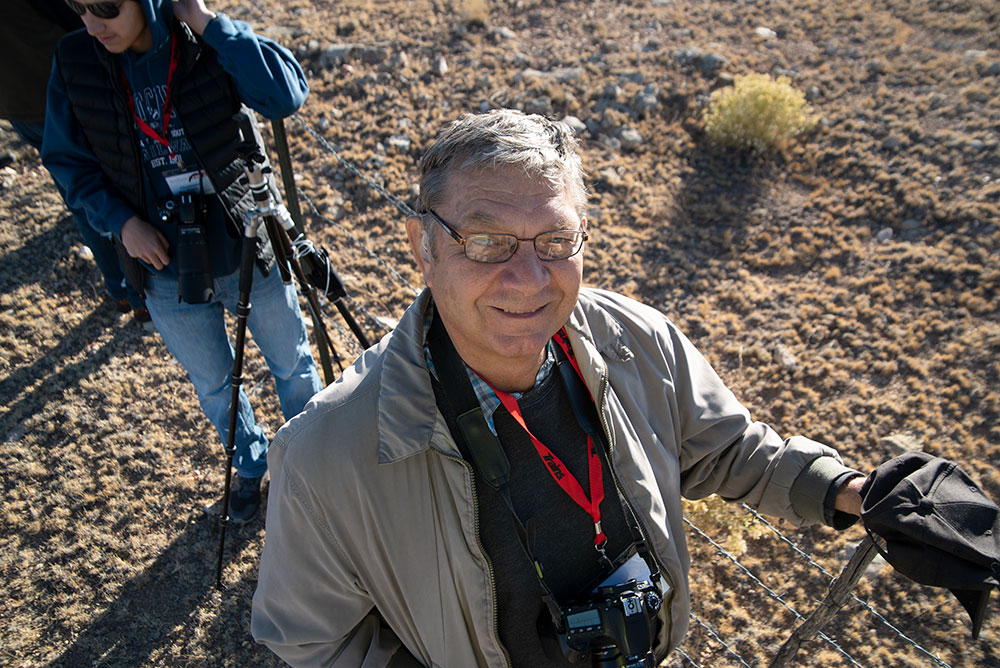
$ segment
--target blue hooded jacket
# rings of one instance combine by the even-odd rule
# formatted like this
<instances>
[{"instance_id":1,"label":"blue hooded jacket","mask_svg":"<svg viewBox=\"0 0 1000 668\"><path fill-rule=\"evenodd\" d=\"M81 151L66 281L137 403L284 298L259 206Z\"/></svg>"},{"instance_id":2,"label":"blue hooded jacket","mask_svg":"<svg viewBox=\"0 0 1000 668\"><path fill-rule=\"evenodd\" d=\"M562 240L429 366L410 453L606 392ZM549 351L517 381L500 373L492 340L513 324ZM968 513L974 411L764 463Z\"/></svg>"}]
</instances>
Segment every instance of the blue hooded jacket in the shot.
<instances>
[{"instance_id":1,"label":"blue hooded jacket","mask_svg":"<svg viewBox=\"0 0 1000 668\"><path fill-rule=\"evenodd\" d=\"M173 96L170 105L170 122L165 136L170 148L136 130L137 150L143 174L139 180L145 192L141 198L120 193L105 175L74 110L57 60L54 64L47 91L48 100L42 156L45 166L66 190L67 204L85 209L89 223L100 231L120 236L122 225L134 215L156 226L168 240L171 263L160 272L174 274L177 227L173 220L161 220L166 204L178 194L168 183L168 177L175 181L182 175L198 174L201 166L185 134L184 119L178 116ZM201 35L202 47L214 51L223 70L228 74L241 102L270 119L282 118L295 112L307 98L308 86L300 66L285 48L253 33L249 26L218 13ZM160 134L166 96L174 21L172 0L125 0L140 3L152 36L152 47L143 53L108 54L96 39L92 39L96 49L116 63L130 90L134 114ZM227 226L226 214L218 197L208 196L207 229L215 276L230 274L238 266L239 240ZM208 180L195 178L205 193L213 192ZM144 201L146 210L137 212L129 202ZM172 82L170 94L176 96L177 82Z\"/></svg>"}]
</instances>

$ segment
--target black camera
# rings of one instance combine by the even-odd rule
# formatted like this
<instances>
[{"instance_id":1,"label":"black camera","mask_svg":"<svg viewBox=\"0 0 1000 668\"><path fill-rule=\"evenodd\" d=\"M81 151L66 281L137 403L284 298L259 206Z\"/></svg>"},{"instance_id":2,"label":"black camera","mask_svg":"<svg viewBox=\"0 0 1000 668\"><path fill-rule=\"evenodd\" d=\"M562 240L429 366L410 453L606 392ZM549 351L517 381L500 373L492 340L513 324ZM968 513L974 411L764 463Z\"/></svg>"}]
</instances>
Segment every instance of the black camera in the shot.
<instances>
[{"instance_id":1,"label":"black camera","mask_svg":"<svg viewBox=\"0 0 1000 668\"><path fill-rule=\"evenodd\" d=\"M558 636L564 655L573 663L588 663L592 666L630 668L654 668L655 663L652 650L657 626L657 615L662 603L659 593L649 581L630 580L624 583L602 587L593 592L587 601L562 608L562 632Z\"/></svg>"},{"instance_id":2,"label":"black camera","mask_svg":"<svg viewBox=\"0 0 1000 668\"><path fill-rule=\"evenodd\" d=\"M214 296L214 291L209 248L204 219L204 202L201 195L194 193L183 193L178 196L177 206L178 226L178 240L176 256L178 277L178 300L191 304L201 304L209 302Z\"/></svg>"},{"instance_id":3,"label":"black camera","mask_svg":"<svg viewBox=\"0 0 1000 668\"><path fill-rule=\"evenodd\" d=\"M292 243L304 275L310 285L319 290L329 299L334 302L346 296L346 290L338 274L330 262L326 251L321 247L315 245L301 234Z\"/></svg>"},{"instance_id":4,"label":"black camera","mask_svg":"<svg viewBox=\"0 0 1000 668\"><path fill-rule=\"evenodd\" d=\"M566 605L559 606L559 620L540 620L540 632L543 648L552 660L558 650L571 663L607 668L655 668L655 661L653 651L659 626L657 614L663 604L661 594L655 583L660 580L659 574L652 574L644 560L637 552L632 551L619 558L620 566L597 586L589 588L590 593Z\"/></svg>"}]
</instances>

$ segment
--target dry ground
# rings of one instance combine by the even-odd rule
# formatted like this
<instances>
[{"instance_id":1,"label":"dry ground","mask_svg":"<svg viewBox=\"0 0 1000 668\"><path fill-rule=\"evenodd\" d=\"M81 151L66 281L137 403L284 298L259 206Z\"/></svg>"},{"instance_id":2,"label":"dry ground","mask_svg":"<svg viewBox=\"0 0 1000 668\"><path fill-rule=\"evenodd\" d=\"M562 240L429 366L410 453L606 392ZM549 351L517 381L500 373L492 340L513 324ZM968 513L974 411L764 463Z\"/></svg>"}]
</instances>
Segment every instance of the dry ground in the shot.
<instances>
[{"instance_id":1,"label":"dry ground","mask_svg":"<svg viewBox=\"0 0 1000 668\"><path fill-rule=\"evenodd\" d=\"M786 434L803 433L832 444L863 470L896 453L891 436L905 433L928 451L957 460L999 500L1000 324L997 311L1000 186L1000 11L995 0L739 0L414 2L219 0L213 3L297 51L314 89L300 116L368 178L404 202L412 201L413 164L440 124L465 111L503 105L575 115L594 127L583 135L583 150L594 193L586 281L649 301L679 323L756 415ZM35 154L0 123L0 149L19 152L0 188L0 664L7 666L270 666L279 663L248 636L249 608L264 531L263 520L229 533L222 594L213 588L219 530L205 510L222 492L222 452L182 370L153 335L114 314L103 297L99 277ZM286 122L309 235L331 251L353 297L350 307L373 337L400 312L419 283L402 242L401 213L294 120ZM707 150L700 117L709 93L729 76L751 71L788 73L823 119L816 131L769 160L752 161ZM791 613L698 536L692 536L695 612L752 666L764 666L796 623ZM948 595L909 583L886 568L863 581L856 592L910 638L955 668L1000 667L1000 617L995 599L980 642L972 643L962 611ZM771 534L749 540L741 561L787 604L806 614L825 591L825 578ZM940 665L854 604L825 630L862 667ZM861 530L795 529L781 529L831 573L838 573ZM251 345L247 374L259 417L273 433L281 421L265 367ZM682 649L701 666L735 667L740 663L696 624ZM799 656L802 666L851 666L828 642L812 641ZM715 73L675 53L686 46L721 55L726 61ZM335 309L325 307L340 351L350 358L358 352ZM329 67L320 52L337 42L366 46ZM640 132L642 144L625 148L611 137L624 126ZM632 98L652 84L657 106L639 113ZM549 73L579 66L571 77L520 76L527 68ZM675 655L665 665L691 665Z\"/></svg>"}]
</instances>

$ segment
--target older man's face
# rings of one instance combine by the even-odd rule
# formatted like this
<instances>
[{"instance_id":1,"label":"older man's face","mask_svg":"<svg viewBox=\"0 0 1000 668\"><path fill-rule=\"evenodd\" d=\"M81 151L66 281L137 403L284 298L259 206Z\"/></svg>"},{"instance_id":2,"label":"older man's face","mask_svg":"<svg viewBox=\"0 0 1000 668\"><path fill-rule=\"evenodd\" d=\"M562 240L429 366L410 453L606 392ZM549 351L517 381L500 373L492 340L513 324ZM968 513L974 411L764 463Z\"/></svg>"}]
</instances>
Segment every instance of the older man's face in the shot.
<instances>
[{"instance_id":1,"label":"older man's face","mask_svg":"<svg viewBox=\"0 0 1000 668\"><path fill-rule=\"evenodd\" d=\"M463 360L498 388L510 391L529 389L543 356L546 341L566 322L577 301L582 279L583 253L558 261L539 260L531 242L521 242L512 259L500 264L477 263L466 258L463 247L441 229L434 236L432 256L423 258L419 252L420 222L411 218L406 225L420 266L451 339ZM449 175L445 199L436 212L461 235L477 232L503 232L525 239L556 229L580 229L584 224L565 190L531 178L516 168L484 171L455 171Z\"/></svg>"}]
</instances>

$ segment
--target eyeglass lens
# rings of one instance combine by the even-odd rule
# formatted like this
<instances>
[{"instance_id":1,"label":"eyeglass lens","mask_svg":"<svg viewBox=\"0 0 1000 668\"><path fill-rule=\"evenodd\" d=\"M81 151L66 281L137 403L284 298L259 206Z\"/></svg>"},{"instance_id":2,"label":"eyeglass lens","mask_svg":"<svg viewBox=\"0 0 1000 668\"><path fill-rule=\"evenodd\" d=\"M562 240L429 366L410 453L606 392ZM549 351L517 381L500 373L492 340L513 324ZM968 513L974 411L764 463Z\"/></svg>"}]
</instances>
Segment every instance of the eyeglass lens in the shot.
<instances>
[{"instance_id":1,"label":"eyeglass lens","mask_svg":"<svg viewBox=\"0 0 1000 668\"><path fill-rule=\"evenodd\" d=\"M88 11L95 17L103 19L110 19L115 18L119 15L122 2L99 2L91 4L85 4L71 0L66 0L66 4L78 15L81 16Z\"/></svg>"},{"instance_id":2,"label":"eyeglass lens","mask_svg":"<svg viewBox=\"0 0 1000 668\"><path fill-rule=\"evenodd\" d=\"M495 233L473 233L465 237L465 251L468 258L479 262L496 263L508 261L518 249L519 241L514 235ZM542 261L552 261L566 259L576 254L580 249L585 238L583 230L559 230L540 234L534 238L533 243L536 254Z\"/></svg>"}]
</instances>

